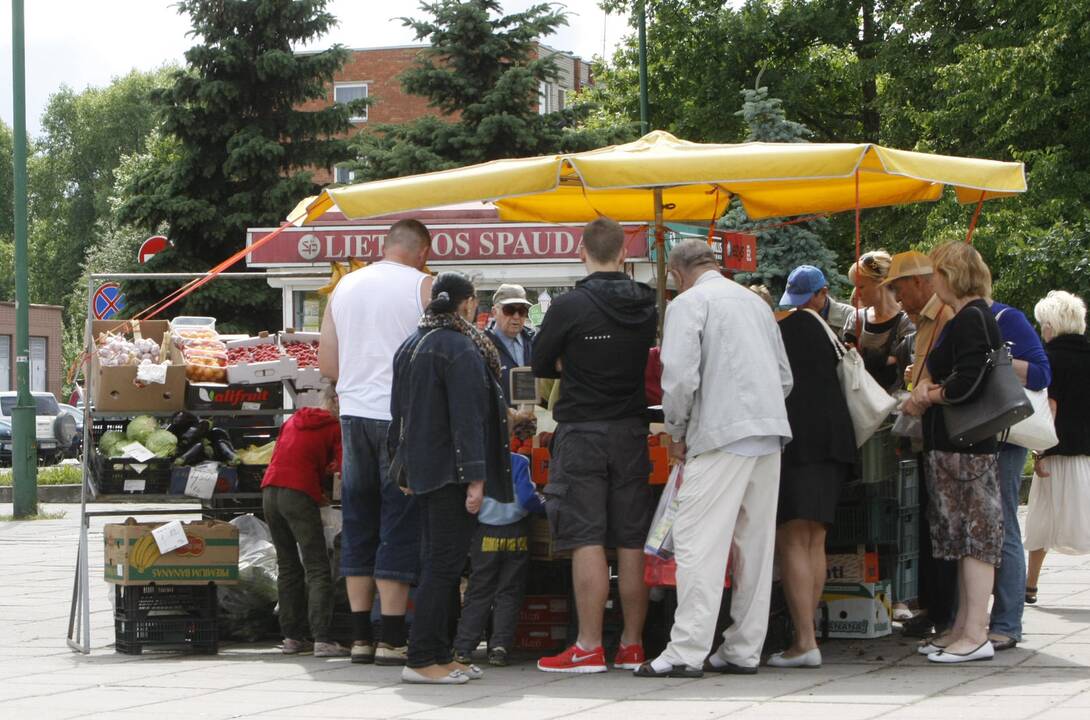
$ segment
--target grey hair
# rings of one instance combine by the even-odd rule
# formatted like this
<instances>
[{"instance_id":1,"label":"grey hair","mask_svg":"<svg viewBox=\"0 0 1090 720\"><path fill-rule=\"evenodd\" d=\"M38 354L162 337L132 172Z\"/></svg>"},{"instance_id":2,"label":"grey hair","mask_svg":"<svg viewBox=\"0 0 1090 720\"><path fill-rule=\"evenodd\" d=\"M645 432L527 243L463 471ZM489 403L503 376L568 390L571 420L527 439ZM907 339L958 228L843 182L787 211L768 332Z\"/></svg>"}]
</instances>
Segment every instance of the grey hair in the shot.
<instances>
[{"instance_id":1,"label":"grey hair","mask_svg":"<svg viewBox=\"0 0 1090 720\"><path fill-rule=\"evenodd\" d=\"M1046 325L1050 326L1056 335L1073 334L1081 335L1086 332L1086 318L1087 308L1085 302L1080 298L1072 293L1060 290L1053 290L1037 303L1034 309L1035 318L1042 327Z\"/></svg>"},{"instance_id":2,"label":"grey hair","mask_svg":"<svg viewBox=\"0 0 1090 720\"><path fill-rule=\"evenodd\" d=\"M672 248L669 255L669 265L672 269L684 272L688 272L705 265L719 267L712 249L705 241L696 239L686 239Z\"/></svg>"}]
</instances>

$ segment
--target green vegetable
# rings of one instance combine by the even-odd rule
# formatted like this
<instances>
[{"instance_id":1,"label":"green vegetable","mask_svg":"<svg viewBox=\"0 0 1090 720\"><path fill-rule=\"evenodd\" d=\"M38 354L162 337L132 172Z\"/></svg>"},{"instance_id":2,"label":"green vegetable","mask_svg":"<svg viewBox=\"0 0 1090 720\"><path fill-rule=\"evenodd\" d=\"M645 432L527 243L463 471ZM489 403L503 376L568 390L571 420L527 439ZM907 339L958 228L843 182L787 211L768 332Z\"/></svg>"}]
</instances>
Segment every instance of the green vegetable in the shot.
<instances>
[{"instance_id":1,"label":"green vegetable","mask_svg":"<svg viewBox=\"0 0 1090 720\"><path fill-rule=\"evenodd\" d=\"M175 454L178 443L177 437L172 433L166 430L159 429L154 431L149 434L143 444L159 458L167 458L171 457Z\"/></svg>"},{"instance_id":2,"label":"green vegetable","mask_svg":"<svg viewBox=\"0 0 1090 720\"><path fill-rule=\"evenodd\" d=\"M251 445L246 448L237 451L237 455L243 464L250 465L268 465L271 461L272 454L275 446L275 440L261 446Z\"/></svg>"},{"instance_id":3,"label":"green vegetable","mask_svg":"<svg viewBox=\"0 0 1090 720\"><path fill-rule=\"evenodd\" d=\"M146 445L146 438L153 432L159 429L159 425L153 417L147 416L138 416L129 423L126 429L126 436L131 441L139 442Z\"/></svg>"},{"instance_id":4,"label":"green vegetable","mask_svg":"<svg viewBox=\"0 0 1090 720\"><path fill-rule=\"evenodd\" d=\"M117 431L107 431L101 438L98 446L100 454L107 457L117 457L121 455L121 447L127 444L129 441L125 434Z\"/></svg>"}]
</instances>

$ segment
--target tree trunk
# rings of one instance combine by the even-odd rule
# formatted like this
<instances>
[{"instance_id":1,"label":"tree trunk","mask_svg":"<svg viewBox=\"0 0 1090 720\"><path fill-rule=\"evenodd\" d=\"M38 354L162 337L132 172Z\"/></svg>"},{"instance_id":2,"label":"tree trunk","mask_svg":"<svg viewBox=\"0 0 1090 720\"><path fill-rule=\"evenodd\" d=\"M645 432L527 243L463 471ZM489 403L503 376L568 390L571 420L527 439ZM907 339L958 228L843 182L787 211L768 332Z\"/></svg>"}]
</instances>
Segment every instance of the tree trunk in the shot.
<instances>
[{"instance_id":1,"label":"tree trunk","mask_svg":"<svg viewBox=\"0 0 1090 720\"><path fill-rule=\"evenodd\" d=\"M875 63L877 43L881 41L880 32L875 14L875 0L861 0L862 31L860 41L857 47L857 55L864 72L861 88L862 101L861 116L864 140L876 143L880 141L881 119L877 104L878 91L875 78L876 72Z\"/></svg>"}]
</instances>

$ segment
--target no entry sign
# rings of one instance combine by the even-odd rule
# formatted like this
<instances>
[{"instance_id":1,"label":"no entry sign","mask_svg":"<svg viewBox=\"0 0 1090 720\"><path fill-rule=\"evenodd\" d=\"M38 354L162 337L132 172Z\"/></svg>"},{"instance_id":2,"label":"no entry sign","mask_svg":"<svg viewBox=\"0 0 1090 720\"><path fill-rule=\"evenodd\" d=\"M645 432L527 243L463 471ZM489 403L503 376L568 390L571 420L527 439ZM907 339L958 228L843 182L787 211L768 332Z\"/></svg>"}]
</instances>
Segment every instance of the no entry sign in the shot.
<instances>
[{"instance_id":1,"label":"no entry sign","mask_svg":"<svg viewBox=\"0 0 1090 720\"><path fill-rule=\"evenodd\" d=\"M125 306L125 297L117 283L109 282L99 286L93 296L92 306L94 317L99 320L106 320L115 317Z\"/></svg>"}]
</instances>

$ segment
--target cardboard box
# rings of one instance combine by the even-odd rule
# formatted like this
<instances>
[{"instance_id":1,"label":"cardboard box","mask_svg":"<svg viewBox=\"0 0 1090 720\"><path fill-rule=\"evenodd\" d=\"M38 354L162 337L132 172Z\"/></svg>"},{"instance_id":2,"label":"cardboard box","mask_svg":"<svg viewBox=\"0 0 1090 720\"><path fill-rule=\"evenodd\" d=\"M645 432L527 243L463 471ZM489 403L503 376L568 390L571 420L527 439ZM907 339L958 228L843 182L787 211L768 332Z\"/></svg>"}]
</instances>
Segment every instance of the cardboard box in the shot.
<instances>
[{"instance_id":1,"label":"cardboard box","mask_svg":"<svg viewBox=\"0 0 1090 720\"><path fill-rule=\"evenodd\" d=\"M561 646L567 641L567 624L546 625L520 624L516 630L515 643L515 648L525 650L550 650Z\"/></svg>"},{"instance_id":2,"label":"cardboard box","mask_svg":"<svg viewBox=\"0 0 1090 720\"><path fill-rule=\"evenodd\" d=\"M299 389L319 389L325 384L318 368L301 368L297 366L296 370L293 375L295 387ZM289 329L280 332L278 338L281 347L290 342L304 342L311 343L320 341L320 332L299 332Z\"/></svg>"},{"instance_id":3,"label":"cardboard box","mask_svg":"<svg viewBox=\"0 0 1090 720\"><path fill-rule=\"evenodd\" d=\"M165 523L138 523L131 517L125 523L107 524L104 528L105 561L104 578L109 583L121 585L144 585L152 583L190 585L197 585L213 582L220 584L234 584L238 583L239 541L238 528L228 523L214 520L182 523L190 543L161 556L150 531Z\"/></svg>"},{"instance_id":4,"label":"cardboard box","mask_svg":"<svg viewBox=\"0 0 1090 720\"><path fill-rule=\"evenodd\" d=\"M567 624L570 619L570 607L568 597L563 595L531 595L525 597L520 613L518 623L539 625L546 624Z\"/></svg>"},{"instance_id":5,"label":"cardboard box","mask_svg":"<svg viewBox=\"0 0 1090 720\"><path fill-rule=\"evenodd\" d=\"M227 365L227 384L245 384L249 385L274 382L294 378L298 369L298 364L295 358L282 356L277 360L231 365ZM253 347L261 345L278 345L276 335L266 335L225 342L228 349L242 347Z\"/></svg>"},{"instance_id":6,"label":"cardboard box","mask_svg":"<svg viewBox=\"0 0 1090 720\"><path fill-rule=\"evenodd\" d=\"M128 413L177 411L184 408L185 382L185 366L173 364L168 367L165 384L136 385L137 366L104 367L100 364L97 353L91 353L92 401L95 411ZM132 321L97 320L92 322L92 338L96 340L101 333L123 334L130 339L134 338ZM162 342L169 331L169 322L152 320L138 323L141 336Z\"/></svg>"},{"instance_id":7,"label":"cardboard box","mask_svg":"<svg viewBox=\"0 0 1090 720\"><path fill-rule=\"evenodd\" d=\"M876 583L830 583L825 585L822 600L828 607L828 638L876 638L890 635L892 631L891 618L892 613L890 583L887 579ZM816 621L821 628L822 615L820 607L816 614Z\"/></svg>"},{"instance_id":8,"label":"cardboard box","mask_svg":"<svg viewBox=\"0 0 1090 720\"><path fill-rule=\"evenodd\" d=\"M283 385L279 382L254 385L233 385L213 383L190 383L185 386L185 408L190 411L225 410L236 411L243 415L247 410L276 409L283 407Z\"/></svg>"},{"instance_id":9,"label":"cardboard box","mask_svg":"<svg viewBox=\"0 0 1090 720\"><path fill-rule=\"evenodd\" d=\"M531 559L549 561L570 557L570 551L555 549L552 538L548 520L542 517L531 517L529 538Z\"/></svg>"},{"instance_id":10,"label":"cardboard box","mask_svg":"<svg viewBox=\"0 0 1090 720\"><path fill-rule=\"evenodd\" d=\"M867 552L864 546L858 546L856 553L827 555L827 582L838 583L852 582L857 583L878 583L879 577L878 556L876 552Z\"/></svg>"}]
</instances>

